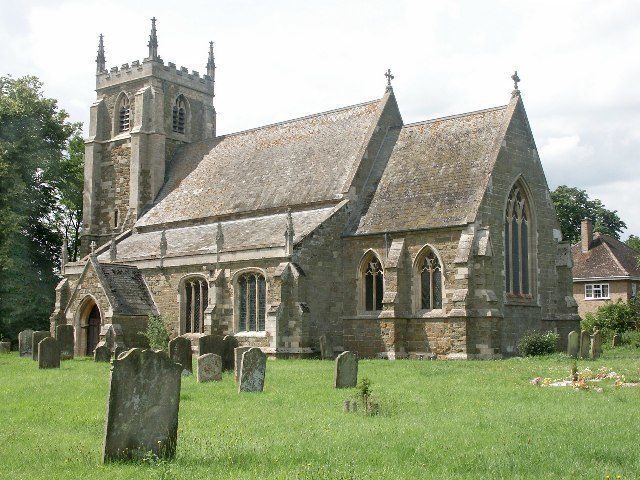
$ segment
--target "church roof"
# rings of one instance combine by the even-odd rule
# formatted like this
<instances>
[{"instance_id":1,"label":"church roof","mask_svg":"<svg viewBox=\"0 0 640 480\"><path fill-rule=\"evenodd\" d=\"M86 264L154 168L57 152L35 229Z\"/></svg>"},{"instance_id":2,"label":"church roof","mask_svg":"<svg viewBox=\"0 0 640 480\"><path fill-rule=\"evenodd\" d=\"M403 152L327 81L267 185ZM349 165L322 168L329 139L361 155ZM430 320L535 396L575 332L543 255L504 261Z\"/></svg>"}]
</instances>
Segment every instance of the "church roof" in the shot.
<instances>
[{"instance_id":1,"label":"church roof","mask_svg":"<svg viewBox=\"0 0 640 480\"><path fill-rule=\"evenodd\" d=\"M507 105L475 112L420 122L392 129L388 133L379 154L388 156L388 163L364 213L351 233L355 235L408 230L416 230L466 224L474 220L486 187L486 182L496 158L496 144L502 140L509 110Z\"/></svg>"},{"instance_id":2,"label":"church roof","mask_svg":"<svg viewBox=\"0 0 640 480\"><path fill-rule=\"evenodd\" d=\"M624 243L606 234L596 233L587 252L582 252L580 243L572 246L573 268L573 279L579 279L618 277L640 277L640 268L636 262L640 254Z\"/></svg>"},{"instance_id":3,"label":"church roof","mask_svg":"<svg viewBox=\"0 0 640 480\"><path fill-rule=\"evenodd\" d=\"M181 146L168 166L167 180L160 192L153 207L135 223L139 227L153 226L169 222L187 222L247 212L256 212L290 206L316 204L329 201L337 203L348 190L351 178L360 161L371 130L375 127L381 99L361 104L219 137L214 140Z\"/></svg>"}]
</instances>

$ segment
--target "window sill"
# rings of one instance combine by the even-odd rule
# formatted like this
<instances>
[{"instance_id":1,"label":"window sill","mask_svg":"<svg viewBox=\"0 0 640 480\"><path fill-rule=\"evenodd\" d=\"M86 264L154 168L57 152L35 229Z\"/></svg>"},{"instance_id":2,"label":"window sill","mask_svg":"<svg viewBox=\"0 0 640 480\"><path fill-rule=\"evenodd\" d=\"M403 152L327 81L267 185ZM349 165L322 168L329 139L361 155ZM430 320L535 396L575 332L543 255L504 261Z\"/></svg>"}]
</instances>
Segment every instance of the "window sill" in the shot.
<instances>
[{"instance_id":1,"label":"window sill","mask_svg":"<svg viewBox=\"0 0 640 480\"><path fill-rule=\"evenodd\" d=\"M591 298L589 298L585 297L584 300L587 301L596 301L611 300L611 298L609 297Z\"/></svg>"},{"instance_id":2,"label":"window sill","mask_svg":"<svg viewBox=\"0 0 640 480\"><path fill-rule=\"evenodd\" d=\"M519 295L513 294L508 294L507 292L506 296L505 305L530 306L538 306L537 302L535 301L533 296L529 294L525 295L517 294Z\"/></svg>"},{"instance_id":3,"label":"window sill","mask_svg":"<svg viewBox=\"0 0 640 480\"><path fill-rule=\"evenodd\" d=\"M243 331L241 332L236 332L233 336L244 338L266 338L268 332L264 331Z\"/></svg>"}]
</instances>

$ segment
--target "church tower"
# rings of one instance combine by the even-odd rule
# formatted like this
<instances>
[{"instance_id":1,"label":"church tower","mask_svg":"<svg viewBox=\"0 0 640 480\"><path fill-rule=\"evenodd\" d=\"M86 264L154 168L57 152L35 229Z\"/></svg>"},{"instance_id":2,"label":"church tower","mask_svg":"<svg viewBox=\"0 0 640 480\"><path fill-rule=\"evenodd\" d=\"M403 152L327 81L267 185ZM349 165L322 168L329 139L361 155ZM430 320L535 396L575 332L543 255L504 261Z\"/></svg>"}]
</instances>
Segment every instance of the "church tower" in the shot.
<instances>
[{"instance_id":1,"label":"church tower","mask_svg":"<svg viewBox=\"0 0 640 480\"><path fill-rule=\"evenodd\" d=\"M97 100L90 108L89 135L85 142L85 178L83 198L83 231L81 241L81 253L86 255L93 240L99 246L131 227L153 202L165 180L165 169L175 150L180 145L214 138L216 129L216 113L213 106L215 66L212 42L210 43L206 74L202 76L196 71L189 72L185 67L178 68L170 61L166 66L158 53L158 41L155 18L153 18L148 46L149 52L147 58L107 70L106 66L103 36L99 37L96 77Z\"/></svg>"}]
</instances>

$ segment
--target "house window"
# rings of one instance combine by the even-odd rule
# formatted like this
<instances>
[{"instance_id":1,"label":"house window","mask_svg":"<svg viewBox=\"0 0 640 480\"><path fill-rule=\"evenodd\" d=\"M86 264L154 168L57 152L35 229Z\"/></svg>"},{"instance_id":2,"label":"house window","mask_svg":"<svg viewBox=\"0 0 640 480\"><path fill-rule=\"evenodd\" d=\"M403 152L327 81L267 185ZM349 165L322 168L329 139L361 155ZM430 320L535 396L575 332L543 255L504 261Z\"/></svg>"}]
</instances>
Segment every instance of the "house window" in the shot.
<instances>
[{"instance_id":1,"label":"house window","mask_svg":"<svg viewBox=\"0 0 640 480\"><path fill-rule=\"evenodd\" d=\"M204 313L208 305L208 283L204 278L198 277L185 279L184 283L182 295L184 307L183 310L183 317L184 333L204 333Z\"/></svg>"},{"instance_id":2,"label":"house window","mask_svg":"<svg viewBox=\"0 0 640 480\"><path fill-rule=\"evenodd\" d=\"M504 226L505 246L505 261L506 293L513 295L531 295L530 278L530 241L531 219L529 204L521 186L516 184L511 191L508 197Z\"/></svg>"},{"instance_id":3,"label":"house window","mask_svg":"<svg viewBox=\"0 0 640 480\"><path fill-rule=\"evenodd\" d=\"M364 287L364 295L365 299L364 303L365 311L382 311L384 284L384 276L381 263L375 254L371 253L363 265Z\"/></svg>"},{"instance_id":4,"label":"house window","mask_svg":"<svg viewBox=\"0 0 640 480\"><path fill-rule=\"evenodd\" d=\"M118 110L119 120L119 132L125 132L129 131L130 127L130 103L129 99L126 95L122 95L121 98Z\"/></svg>"},{"instance_id":5,"label":"house window","mask_svg":"<svg viewBox=\"0 0 640 480\"><path fill-rule=\"evenodd\" d=\"M176 102L173 108L172 125L172 131L178 133L183 134L185 133L186 111L186 102L183 96L181 94L176 100Z\"/></svg>"},{"instance_id":6,"label":"house window","mask_svg":"<svg viewBox=\"0 0 640 480\"><path fill-rule=\"evenodd\" d=\"M265 331L266 303L266 283L265 278L262 274L255 272L250 272L241 275L238 279L238 331Z\"/></svg>"},{"instance_id":7,"label":"house window","mask_svg":"<svg viewBox=\"0 0 640 480\"><path fill-rule=\"evenodd\" d=\"M610 299L609 292L609 284L585 284L585 299Z\"/></svg>"},{"instance_id":8,"label":"house window","mask_svg":"<svg viewBox=\"0 0 640 480\"><path fill-rule=\"evenodd\" d=\"M421 260L418 264L420 279L420 305L421 309L442 309L442 268L439 260L434 251L428 249Z\"/></svg>"}]
</instances>

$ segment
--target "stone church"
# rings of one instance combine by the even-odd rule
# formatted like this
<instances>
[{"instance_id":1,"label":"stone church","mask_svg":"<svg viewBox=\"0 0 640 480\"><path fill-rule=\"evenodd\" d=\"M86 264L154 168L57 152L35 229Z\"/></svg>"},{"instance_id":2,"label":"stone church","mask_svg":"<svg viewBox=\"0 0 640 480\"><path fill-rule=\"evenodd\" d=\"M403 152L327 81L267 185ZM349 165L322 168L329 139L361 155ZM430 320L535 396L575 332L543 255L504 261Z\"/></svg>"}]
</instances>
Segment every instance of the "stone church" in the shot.
<instances>
[{"instance_id":1,"label":"stone church","mask_svg":"<svg viewBox=\"0 0 640 480\"><path fill-rule=\"evenodd\" d=\"M492 358L516 353L517 339L528 330L556 330L562 338L580 322L573 297L570 245L562 240L550 194L517 83L506 105L404 125L388 72L386 90L380 99L226 135L217 135L214 100L215 64L211 43L205 76L160 58L154 18L146 59L106 70L102 35L99 43L96 78L97 99L90 109L89 135L86 140L82 259L69 264L63 256L63 279L58 286L51 327L64 322L75 326L76 354L91 354L106 325L116 325L127 347L144 345L143 330L149 315L162 315L173 335L234 334L240 344L257 346L272 357L316 356L321 335L326 337L336 353L350 349L367 358Z\"/></svg>"}]
</instances>

